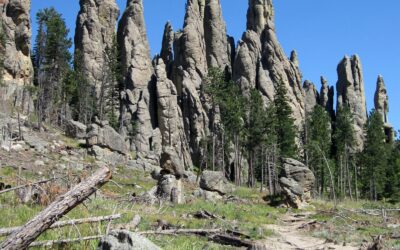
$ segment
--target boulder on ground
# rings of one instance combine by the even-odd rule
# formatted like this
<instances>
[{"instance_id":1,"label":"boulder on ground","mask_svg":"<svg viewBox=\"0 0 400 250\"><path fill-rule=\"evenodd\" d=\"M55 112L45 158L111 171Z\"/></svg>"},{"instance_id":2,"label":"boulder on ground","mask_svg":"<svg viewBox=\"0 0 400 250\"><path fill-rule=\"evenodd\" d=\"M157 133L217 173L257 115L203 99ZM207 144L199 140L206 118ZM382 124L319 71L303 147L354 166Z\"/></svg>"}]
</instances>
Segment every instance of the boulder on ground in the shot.
<instances>
[{"instance_id":1,"label":"boulder on ground","mask_svg":"<svg viewBox=\"0 0 400 250\"><path fill-rule=\"evenodd\" d=\"M125 164L127 160L126 155L124 155L118 152L115 152L107 148L103 148L96 145L94 145L89 149L89 153L93 156L98 160L102 161L107 164L114 166Z\"/></svg>"},{"instance_id":2,"label":"boulder on ground","mask_svg":"<svg viewBox=\"0 0 400 250\"><path fill-rule=\"evenodd\" d=\"M205 190L213 192L217 192L221 195L224 195L228 193L233 192L233 186L226 178L223 172L213 171L204 171L201 176L200 183L200 187Z\"/></svg>"},{"instance_id":3,"label":"boulder on ground","mask_svg":"<svg viewBox=\"0 0 400 250\"><path fill-rule=\"evenodd\" d=\"M184 166L181 160L174 149L169 147L165 147L161 155L160 164L162 171L163 174L170 174L175 175L179 180L184 174L184 170L185 172Z\"/></svg>"},{"instance_id":4,"label":"boulder on ground","mask_svg":"<svg viewBox=\"0 0 400 250\"><path fill-rule=\"evenodd\" d=\"M87 126L79 122L73 120L69 120L68 122L67 120L65 131L67 136L78 139L84 139L86 138L86 134Z\"/></svg>"},{"instance_id":5,"label":"boulder on ground","mask_svg":"<svg viewBox=\"0 0 400 250\"><path fill-rule=\"evenodd\" d=\"M288 158L284 158L283 161L283 169L282 176L279 180L280 185L282 189L283 194L286 196L286 200L289 205L295 208L301 208L307 205L311 197L311 191L315 181L315 177L312 171L308 168L302 163L296 160Z\"/></svg>"},{"instance_id":6,"label":"boulder on ground","mask_svg":"<svg viewBox=\"0 0 400 250\"><path fill-rule=\"evenodd\" d=\"M90 147L96 145L101 147L110 149L111 151L115 151L121 154L128 155L128 148L125 142L124 137L119 134L110 126L106 123L101 123L99 124L91 124L88 129L87 138L87 143Z\"/></svg>"},{"instance_id":7,"label":"boulder on ground","mask_svg":"<svg viewBox=\"0 0 400 250\"><path fill-rule=\"evenodd\" d=\"M184 202L184 198L182 186L182 180L177 178L175 175L162 175L159 180L158 183L157 196L163 199L170 201L174 203L181 204Z\"/></svg>"},{"instance_id":8,"label":"boulder on ground","mask_svg":"<svg viewBox=\"0 0 400 250\"><path fill-rule=\"evenodd\" d=\"M97 250L161 250L161 248L156 245L146 238L137 234L131 232L126 230L116 230L111 232L100 240Z\"/></svg>"}]
</instances>

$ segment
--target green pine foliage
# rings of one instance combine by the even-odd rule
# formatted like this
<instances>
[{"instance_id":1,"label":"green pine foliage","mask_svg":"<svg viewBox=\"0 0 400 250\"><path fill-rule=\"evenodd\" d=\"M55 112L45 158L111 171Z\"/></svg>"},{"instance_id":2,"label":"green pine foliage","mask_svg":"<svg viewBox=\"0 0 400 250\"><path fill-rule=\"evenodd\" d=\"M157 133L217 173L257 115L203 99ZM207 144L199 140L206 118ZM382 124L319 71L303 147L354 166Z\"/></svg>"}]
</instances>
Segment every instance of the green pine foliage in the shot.
<instances>
[{"instance_id":1,"label":"green pine foliage","mask_svg":"<svg viewBox=\"0 0 400 250\"><path fill-rule=\"evenodd\" d=\"M386 138L383 127L384 126L381 115L378 111L372 110L365 127L366 133L366 137L364 149L362 153L362 186L364 195L372 200L377 200L378 198L382 198L387 181L386 177L386 173L388 166L388 146L385 141Z\"/></svg>"},{"instance_id":2,"label":"green pine foliage","mask_svg":"<svg viewBox=\"0 0 400 250\"><path fill-rule=\"evenodd\" d=\"M329 172L327 168L325 158L329 158L331 153L331 148L332 144L331 137L332 132L331 129L331 120L329 115L323 107L319 105L316 105L312 112L308 117L306 123L307 134L305 146L305 150L307 154L308 162L309 167L312 169L315 175L316 179L315 191L322 197L328 185Z\"/></svg>"},{"instance_id":3,"label":"green pine foliage","mask_svg":"<svg viewBox=\"0 0 400 250\"><path fill-rule=\"evenodd\" d=\"M276 133L277 135L278 147L280 151L280 155L283 157L296 158L298 157L298 152L296 141L298 131L294 123L294 119L292 116L292 112L287 96L287 90L284 85L283 82L279 82L276 87L275 91L275 95L274 104L276 113L277 129Z\"/></svg>"}]
</instances>

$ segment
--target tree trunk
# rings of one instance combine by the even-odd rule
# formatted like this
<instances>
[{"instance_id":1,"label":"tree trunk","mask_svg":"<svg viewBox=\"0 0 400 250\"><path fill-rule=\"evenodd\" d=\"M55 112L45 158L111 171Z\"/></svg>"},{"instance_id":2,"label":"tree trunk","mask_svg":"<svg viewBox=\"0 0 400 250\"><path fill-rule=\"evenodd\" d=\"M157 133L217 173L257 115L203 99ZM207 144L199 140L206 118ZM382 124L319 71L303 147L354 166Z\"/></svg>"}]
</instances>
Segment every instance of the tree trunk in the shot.
<instances>
[{"instance_id":1,"label":"tree trunk","mask_svg":"<svg viewBox=\"0 0 400 250\"><path fill-rule=\"evenodd\" d=\"M111 179L111 171L107 168L102 168L90 177L76 186L65 194L60 196L44 210L17 231L11 235L0 245L0 249L26 249L29 245L55 222L64 215L66 214L94 193L103 185Z\"/></svg>"}]
</instances>

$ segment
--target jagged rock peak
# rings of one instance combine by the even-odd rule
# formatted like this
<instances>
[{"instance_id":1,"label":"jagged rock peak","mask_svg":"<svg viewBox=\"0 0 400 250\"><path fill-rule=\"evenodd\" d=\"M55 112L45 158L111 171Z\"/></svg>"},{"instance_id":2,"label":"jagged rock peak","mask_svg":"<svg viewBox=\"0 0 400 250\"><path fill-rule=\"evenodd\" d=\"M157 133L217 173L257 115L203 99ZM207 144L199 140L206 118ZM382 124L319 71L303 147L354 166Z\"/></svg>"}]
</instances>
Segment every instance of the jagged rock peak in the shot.
<instances>
[{"instance_id":1,"label":"jagged rock peak","mask_svg":"<svg viewBox=\"0 0 400 250\"><path fill-rule=\"evenodd\" d=\"M26 113L33 111L33 104L30 95L25 87L32 84L33 76L33 69L30 52L31 50L31 39L30 7L31 1L29 0L8 0L0 2L0 23L5 36L5 46L2 50L2 56L4 60L4 66L3 79L4 85L0 90L0 96L5 101L10 101L21 110Z\"/></svg>"},{"instance_id":2,"label":"jagged rock peak","mask_svg":"<svg viewBox=\"0 0 400 250\"><path fill-rule=\"evenodd\" d=\"M226 68L231 73L230 51L226 29L226 25L222 15L222 11L221 7L220 0L205 0L204 21L204 36L206 45L206 49L207 63L209 68Z\"/></svg>"},{"instance_id":3,"label":"jagged rock peak","mask_svg":"<svg viewBox=\"0 0 400 250\"><path fill-rule=\"evenodd\" d=\"M379 74L377 81L376 90L374 98L375 110L381 114L383 119L383 123L388 123L388 117L387 117L389 110L389 101L385 84L383 77Z\"/></svg>"},{"instance_id":4,"label":"jagged rock peak","mask_svg":"<svg viewBox=\"0 0 400 250\"><path fill-rule=\"evenodd\" d=\"M116 23L120 12L115 0L80 0L80 10L77 17L75 35L75 53L81 57L83 62L82 66L88 81L95 89L96 97L100 98L103 79L103 72L106 66L106 50L112 46L116 31Z\"/></svg>"},{"instance_id":5,"label":"jagged rock peak","mask_svg":"<svg viewBox=\"0 0 400 250\"><path fill-rule=\"evenodd\" d=\"M322 76L321 77L321 86L320 95L319 104L325 108L325 109L331 117L332 118L334 118L335 113L334 108L334 87L332 86L330 87L327 80Z\"/></svg>"},{"instance_id":6,"label":"jagged rock peak","mask_svg":"<svg viewBox=\"0 0 400 250\"><path fill-rule=\"evenodd\" d=\"M247 14L247 30L252 30L260 34L261 34L263 30L267 27L270 29L274 29L274 11L273 7L272 0L249 0L249 6Z\"/></svg>"},{"instance_id":7,"label":"jagged rock peak","mask_svg":"<svg viewBox=\"0 0 400 250\"><path fill-rule=\"evenodd\" d=\"M174 58L173 48L174 38L174 33L173 28L170 22L168 21L165 26L162 41L162 45L160 53L160 56L165 64L166 69L168 78L170 78L171 77L172 69Z\"/></svg>"},{"instance_id":8,"label":"jagged rock peak","mask_svg":"<svg viewBox=\"0 0 400 250\"><path fill-rule=\"evenodd\" d=\"M311 113L314 109L314 107L318 104L319 94L315 86L311 81L305 80L303 86L303 87L305 94L305 105L306 111L307 113Z\"/></svg>"},{"instance_id":9,"label":"jagged rock peak","mask_svg":"<svg viewBox=\"0 0 400 250\"><path fill-rule=\"evenodd\" d=\"M355 55L351 57L345 56L343 60L339 64L337 70L338 75L337 90L337 108L348 107L352 113L354 118L354 129L356 136L356 150L362 150L363 146L364 137L363 128L367 120L367 114L366 101L364 87L363 73L362 68L361 61L358 55Z\"/></svg>"},{"instance_id":10,"label":"jagged rock peak","mask_svg":"<svg viewBox=\"0 0 400 250\"><path fill-rule=\"evenodd\" d=\"M297 51L295 50L294 49L291 53L290 60L296 67L299 67L299 63Z\"/></svg>"},{"instance_id":11,"label":"jagged rock peak","mask_svg":"<svg viewBox=\"0 0 400 250\"><path fill-rule=\"evenodd\" d=\"M161 150L156 148L160 139L156 130L156 114L155 107L156 103L155 96L155 83L153 79L154 74L151 61L149 45L147 37L144 19L142 0L130 0L119 23L117 36L121 54L122 73L124 78L124 89L121 93L121 119L123 127L123 131L124 135L135 134L131 142L132 150L136 150L144 153L156 150Z\"/></svg>"}]
</instances>

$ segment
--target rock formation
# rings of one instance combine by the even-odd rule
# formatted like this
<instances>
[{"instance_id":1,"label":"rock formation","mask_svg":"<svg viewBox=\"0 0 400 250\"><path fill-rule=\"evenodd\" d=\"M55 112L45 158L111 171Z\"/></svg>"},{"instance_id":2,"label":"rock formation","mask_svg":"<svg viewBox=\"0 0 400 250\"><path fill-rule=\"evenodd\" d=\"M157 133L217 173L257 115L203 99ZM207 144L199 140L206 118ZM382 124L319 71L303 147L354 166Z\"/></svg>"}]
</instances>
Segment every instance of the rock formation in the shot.
<instances>
[{"instance_id":1,"label":"rock formation","mask_svg":"<svg viewBox=\"0 0 400 250\"><path fill-rule=\"evenodd\" d=\"M305 110L308 114L312 112L313 112L315 106L318 104L319 100L319 94L314 84L311 82L307 80L306 80L303 85L303 89L305 93Z\"/></svg>"},{"instance_id":2,"label":"rock formation","mask_svg":"<svg viewBox=\"0 0 400 250\"><path fill-rule=\"evenodd\" d=\"M274 13L271 0L250 0L247 16L247 30L243 35L242 39L239 43L234 64L234 70L233 78L241 87L246 95L251 88L257 88L261 93L264 99L266 105L274 99L275 85L278 83L283 83L287 89L287 95L295 120L296 125L300 128L304 120L305 114L304 93L302 87L302 77L298 67L298 61L296 52L292 52L291 56L291 60L287 58L276 37L274 25Z\"/></svg>"},{"instance_id":3,"label":"rock formation","mask_svg":"<svg viewBox=\"0 0 400 250\"><path fill-rule=\"evenodd\" d=\"M394 137L394 129L389 122L388 118L389 106L389 100L385 84L383 77L380 74L377 81L376 90L374 98L374 102L375 110L381 114L383 123L384 123L384 129L387 139L388 142L393 141Z\"/></svg>"},{"instance_id":4,"label":"rock formation","mask_svg":"<svg viewBox=\"0 0 400 250\"><path fill-rule=\"evenodd\" d=\"M4 35L4 44L0 45L1 49L4 53L3 58L4 68L3 72L1 72L4 85L0 87L0 97L2 100L11 102L13 106L17 107L26 113L33 111L33 103L27 88L32 85L33 75L33 68L30 55L31 47L30 0L6 0L0 2L0 26L1 24L0 30Z\"/></svg>"},{"instance_id":5,"label":"rock formation","mask_svg":"<svg viewBox=\"0 0 400 250\"><path fill-rule=\"evenodd\" d=\"M229 58L231 58L232 49L230 39L227 37L225 24L222 18L219 0L187 0L186 12L183 30L175 34L174 49L175 60L174 67L174 79L181 101L181 105L186 135L191 148L192 159L196 163L200 163L200 141L208 134L209 124L209 118L207 113L210 109L201 92L203 81L207 75L208 68L214 67L223 68L230 68Z\"/></svg>"},{"instance_id":6,"label":"rock formation","mask_svg":"<svg viewBox=\"0 0 400 250\"><path fill-rule=\"evenodd\" d=\"M146 238L142 236L132 232L125 230L115 230L110 232L105 236L101 239L98 245L97 250L128 250L126 249L135 250L161 250L161 248L156 245L152 242Z\"/></svg>"},{"instance_id":7,"label":"rock formation","mask_svg":"<svg viewBox=\"0 0 400 250\"><path fill-rule=\"evenodd\" d=\"M174 32L172 26L170 22L167 22L165 26L163 35L161 53L160 51L160 56L163 61L165 65L167 76L170 80L171 79L172 69L173 71L174 53L173 55Z\"/></svg>"},{"instance_id":8,"label":"rock formation","mask_svg":"<svg viewBox=\"0 0 400 250\"><path fill-rule=\"evenodd\" d=\"M363 129L365 124L367 120L367 113L364 86L363 73L360 58L356 55L351 57L345 56L343 60L339 64L337 70L338 74L337 91L337 110L341 108L347 107L353 115L354 123L354 128L356 144L355 150L362 150L364 142L364 133Z\"/></svg>"},{"instance_id":9,"label":"rock formation","mask_svg":"<svg viewBox=\"0 0 400 250\"><path fill-rule=\"evenodd\" d=\"M178 104L178 94L175 86L172 81L168 79L165 69L165 65L162 59L160 58L156 60L155 70L157 79L157 83L156 87L157 91L158 117L158 123L162 139L163 152L165 151L164 148L169 147L174 149L175 153L183 163L186 170L192 168L192 162L190 154L190 149L186 137L181 110Z\"/></svg>"},{"instance_id":10,"label":"rock formation","mask_svg":"<svg viewBox=\"0 0 400 250\"><path fill-rule=\"evenodd\" d=\"M127 7L120 21L118 29L118 41L121 51L121 55L122 71L124 79L124 89L121 94L121 120L124 135L131 138L131 148L139 152L146 153L155 150L155 146L160 139L155 129L157 127L156 112L155 87L154 74L150 56L150 52L147 37L143 13L143 6L141 0L128 0Z\"/></svg>"},{"instance_id":11,"label":"rock formation","mask_svg":"<svg viewBox=\"0 0 400 250\"><path fill-rule=\"evenodd\" d=\"M80 0L80 10L77 17L75 35L75 54L81 57L83 69L89 83L94 89L97 99L99 99L102 91L102 85L107 84L104 73L107 67L108 60L106 51L112 48L113 43L116 31L116 23L120 12L115 0Z\"/></svg>"},{"instance_id":12,"label":"rock formation","mask_svg":"<svg viewBox=\"0 0 400 250\"><path fill-rule=\"evenodd\" d=\"M332 119L333 120L335 116L334 105L334 90L333 86L329 87L327 80L323 77L321 77L321 86L319 104L324 107Z\"/></svg>"},{"instance_id":13,"label":"rock formation","mask_svg":"<svg viewBox=\"0 0 400 250\"><path fill-rule=\"evenodd\" d=\"M291 206L295 208L303 208L311 198L311 190L313 186L315 181L315 177L312 171L299 161L292 159L287 158L283 160L283 169L282 176L279 180L280 185L282 189L283 193L286 197L286 202Z\"/></svg>"}]
</instances>

